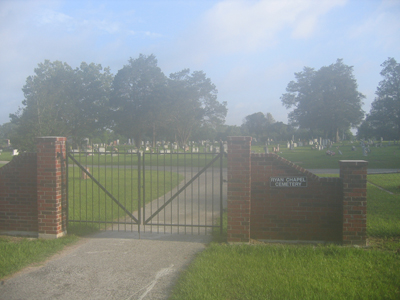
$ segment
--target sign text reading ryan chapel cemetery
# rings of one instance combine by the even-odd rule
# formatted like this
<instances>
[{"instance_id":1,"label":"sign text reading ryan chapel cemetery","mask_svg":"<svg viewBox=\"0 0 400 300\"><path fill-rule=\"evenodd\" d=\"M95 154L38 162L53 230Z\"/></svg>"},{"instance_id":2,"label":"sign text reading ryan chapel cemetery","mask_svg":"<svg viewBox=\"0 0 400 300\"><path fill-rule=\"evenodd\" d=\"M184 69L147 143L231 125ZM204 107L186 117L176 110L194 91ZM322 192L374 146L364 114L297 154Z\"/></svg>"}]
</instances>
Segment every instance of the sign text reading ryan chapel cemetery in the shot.
<instances>
[{"instance_id":1,"label":"sign text reading ryan chapel cemetery","mask_svg":"<svg viewBox=\"0 0 400 300\"><path fill-rule=\"evenodd\" d=\"M289 176L285 177L271 177L270 180L270 186L273 187L307 187L307 177L303 176Z\"/></svg>"}]
</instances>

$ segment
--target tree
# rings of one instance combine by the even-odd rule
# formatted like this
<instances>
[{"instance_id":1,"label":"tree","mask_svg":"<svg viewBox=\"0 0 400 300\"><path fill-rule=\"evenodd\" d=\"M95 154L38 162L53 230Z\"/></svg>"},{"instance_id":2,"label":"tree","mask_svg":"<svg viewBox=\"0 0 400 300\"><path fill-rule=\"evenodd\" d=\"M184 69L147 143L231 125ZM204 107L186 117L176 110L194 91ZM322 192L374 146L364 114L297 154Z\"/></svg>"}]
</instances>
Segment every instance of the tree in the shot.
<instances>
[{"instance_id":1,"label":"tree","mask_svg":"<svg viewBox=\"0 0 400 300\"><path fill-rule=\"evenodd\" d=\"M170 100L170 109L171 117L169 123L170 128L175 132L176 139L181 147L185 145L190 137L194 129L202 127L216 129L218 125L223 124L227 113L227 102L219 103L217 100L217 90L215 86L203 71L195 71L190 74L190 69L185 69L179 72L171 74L168 83Z\"/></svg>"},{"instance_id":2,"label":"tree","mask_svg":"<svg viewBox=\"0 0 400 300\"><path fill-rule=\"evenodd\" d=\"M133 137L137 147L140 147L143 136L145 132L152 128L154 140L157 126L163 123L162 113L165 112L168 106L168 98L166 94L166 89L167 79L160 69L157 65L157 60L154 55L146 56L141 53L137 59L130 58L127 64L118 72L113 81L110 102L112 110L115 131L119 132L127 137Z\"/></svg>"},{"instance_id":3,"label":"tree","mask_svg":"<svg viewBox=\"0 0 400 300\"><path fill-rule=\"evenodd\" d=\"M73 69L67 64L59 61L51 62L45 59L44 63L40 63L34 71L35 75L28 77L23 88L25 98L18 112L10 115L12 123L18 125L15 133L11 139L14 146L22 150L35 150L35 137L48 135L69 136L77 143L85 137L90 137L91 132L95 129L105 125L105 110L112 78L108 68L103 70L101 66L93 63L89 65L83 62L79 68Z\"/></svg>"},{"instance_id":4,"label":"tree","mask_svg":"<svg viewBox=\"0 0 400 300\"><path fill-rule=\"evenodd\" d=\"M271 132L271 125L276 122L271 113L265 114L261 112L257 112L247 116L244 118L242 126L244 131L251 135L254 135L259 141L264 140L270 138Z\"/></svg>"},{"instance_id":5,"label":"tree","mask_svg":"<svg viewBox=\"0 0 400 300\"><path fill-rule=\"evenodd\" d=\"M242 124L243 128L248 134L253 135L258 139L260 139L262 133L264 132L267 120L265 116L262 112L258 112L252 114L245 117Z\"/></svg>"},{"instance_id":6,"label":"tree","mask_svg":"<svg viewBox=\"0 0 400 300\"><path fill-rule=\"evenodd\" d=\"M362 104L362 99L366 97L357 90L357 83L353 73L353 67L348 66L343 63L342 59L338 59L335 64L322 67L317 71L312 68L304 67L303 71L295 74L296 80L289 83L286 89L287 93L283 94L281 97L282 104L287 108L295 107L289 114L289 120L291 125L298 126L312 130L310 131L321 129L324 133L325 137L330 137L339 140L339 130L345 131L351 127L358 125L362 120L364 113L361 108Z\"/></svg>"},{"instance_id":7,"label":"tree","mask_svg":"<svg viewBox=\"0 0 400 300\"><path fill-rule=\"evenodd\" d=\"M378 85L376 93L377 96L372 104L372 107L370 112L358 130L358 135L364 137L382 137L386 139L400 139L400 63L397 63L394 58L389 58L380 66L384 67L380 73L384 78Z\"/></svg>"}]
</instances>

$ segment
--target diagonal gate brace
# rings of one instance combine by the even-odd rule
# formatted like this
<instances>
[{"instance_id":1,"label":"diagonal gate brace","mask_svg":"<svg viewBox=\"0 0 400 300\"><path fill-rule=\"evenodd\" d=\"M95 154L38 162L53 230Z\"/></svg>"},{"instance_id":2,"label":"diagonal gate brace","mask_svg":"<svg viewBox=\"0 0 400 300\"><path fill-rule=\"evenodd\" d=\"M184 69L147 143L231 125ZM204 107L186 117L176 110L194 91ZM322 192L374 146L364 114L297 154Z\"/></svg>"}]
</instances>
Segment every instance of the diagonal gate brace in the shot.
<instances>
[{"instance_id":1,"label":"diagonal gate brace","mask_svg":"<svg viewBox=\"0 0 400 300\"><path fill-rule=\"evenodd\" d=\"M152 218L153 218L161 211L170 203L181 193L191 184L203 173L214 163L219 159L222 154L223 153L220 153L214 158L202 169L189 181L180 189L167 201L156 211L146 220L144 220L144 225L148 225Z\"/></svg>"}]
</instances>

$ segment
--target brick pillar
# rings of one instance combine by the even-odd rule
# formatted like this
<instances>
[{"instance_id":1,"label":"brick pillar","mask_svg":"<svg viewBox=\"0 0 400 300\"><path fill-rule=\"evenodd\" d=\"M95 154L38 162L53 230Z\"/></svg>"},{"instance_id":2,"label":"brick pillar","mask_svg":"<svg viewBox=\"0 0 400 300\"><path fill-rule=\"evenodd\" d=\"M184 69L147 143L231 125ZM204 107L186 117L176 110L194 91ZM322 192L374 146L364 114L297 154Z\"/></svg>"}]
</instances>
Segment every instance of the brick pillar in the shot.
<instances>
[{"instance_id":1,"label":"brick pillar","mask_svg":"<svg viewBox=\"0 0 400 300\"><path fill-rule=\"evenodd\" d=\"M340 167L340 177L343 183L343 245L359 245L363 246L366 245L367 196L367 167L368 163L367 161L357 160L351 161L343 160L339 161Z\"/></svg>"},{"instance_id":2,"label":"brick pillar","mask_svg":"<svg viewBox=\"0 0 400 300\"><path fill-rule=\"evenodd\" d=\"M251 137L228 137L228 187L227 194L228 198L227 209L227 228L228 242L250 242L250 211L251 181Z\"/></svg>"},{"instance_id":3,"label":"brick pillar","mask_svg":"<svg viewBox=\"0 0 400 300\"><path fill-rule=\"evenodd\" d=\"M38 214L38 238L57 238L66 234L66 218L67 214L66 209L66 168L65 164L66 146L66 137L41 137L37 139L37 192Z\"/></svg>"}]
</instances>

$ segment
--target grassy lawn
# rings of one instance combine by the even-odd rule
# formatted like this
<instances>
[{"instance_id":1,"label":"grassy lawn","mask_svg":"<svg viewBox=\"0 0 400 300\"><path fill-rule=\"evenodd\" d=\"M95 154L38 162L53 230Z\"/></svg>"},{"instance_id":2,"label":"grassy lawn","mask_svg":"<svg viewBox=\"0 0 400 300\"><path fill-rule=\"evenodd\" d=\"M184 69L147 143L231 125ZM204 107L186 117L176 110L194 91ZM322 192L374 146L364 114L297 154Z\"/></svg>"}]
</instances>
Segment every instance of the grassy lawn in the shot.
<instances>
[{"instance_id":1,"label":"grassy lawn","mask_svg":"<svg viewBox=\"0 0 400 300\"><path fill-rule=\"evenodd\" d=\"M2 153L0 155L0 161L10 161L13 157L12 152L6 151L2 151Z\"/></svg>"},{"instance_id":2,"label":"grassy lawn","mask_svg":"<svg viewBox=\"0 0 400 300\"><path fill-rule=\"evenodd\" d=\"M335 152L335 156L330 156L326 155L326 149L321 151L315 150L311 150L310 146L293 148L293 150L286 148L286 145L280 145L280 151L278 155L307 169L339 168L338 160L364 160L368 161L368 168L377 168L400 169L400 145L393 145L393 143L389 146L389 142L384 142L384 147L370 147L371 152L366 156L364 156L361 146L357 143L352 143L346 142L342 143L333 144L330 150ZM263 147L257 146L252 146L252 151L260 153L264 152ZM352 146L356 146L356 151L352 151ZM269 146L269 151L272 152L272 146ZM343 153L339 155L339 149Z\"/></svg>"},{"instance_id":3,"label":"grassy lawn","mask_svg":"<svg viewBox=\"0 0 400 300\"><path fill-rule=\"evenodd\" d=\"M398 271L400 267L400 259L390 252L339 247L334 245L313 247L309 246L255 245L240 245L212 244L203 252L196 259L175 287L174 292L171 299L398 299L400 295L400 276Z\"/></svg>"},{"instance_id":4,"label":"grassy lawn","mask_svg":"<svg viewBox=\"0 0 400 300\"><path fill-rule=\"evenodd\" d=\"M368 183L368 212L367 227L369 248L342 247L337 245L319 246L264 244L255 241L250 245L228 245L224 243L212 243L206 250L202 252L181 276L173 291L171 299L400 299L400 190L392 195ZM368 181L385 186L393 186L392 175L368 175ZM400 177L394 177L394 183L398 185ZM226 238L216 234L218 240Z\"/></svg>"},{"instance_id":5,"label":"grassy lawn","mask_svg":"<svg viewBox=\"0 0 400 300\"><path fill-rule=\"evenodd\" d=\"M78 237L74 235L67 235L67 236L57 239L46 240L42 239L21 238L2 236L0 236L0 279L15 272L33 263L43 261L50 256L63 249L67 245L72 243L78 240Z\"/></svg>"}]
</instances>

